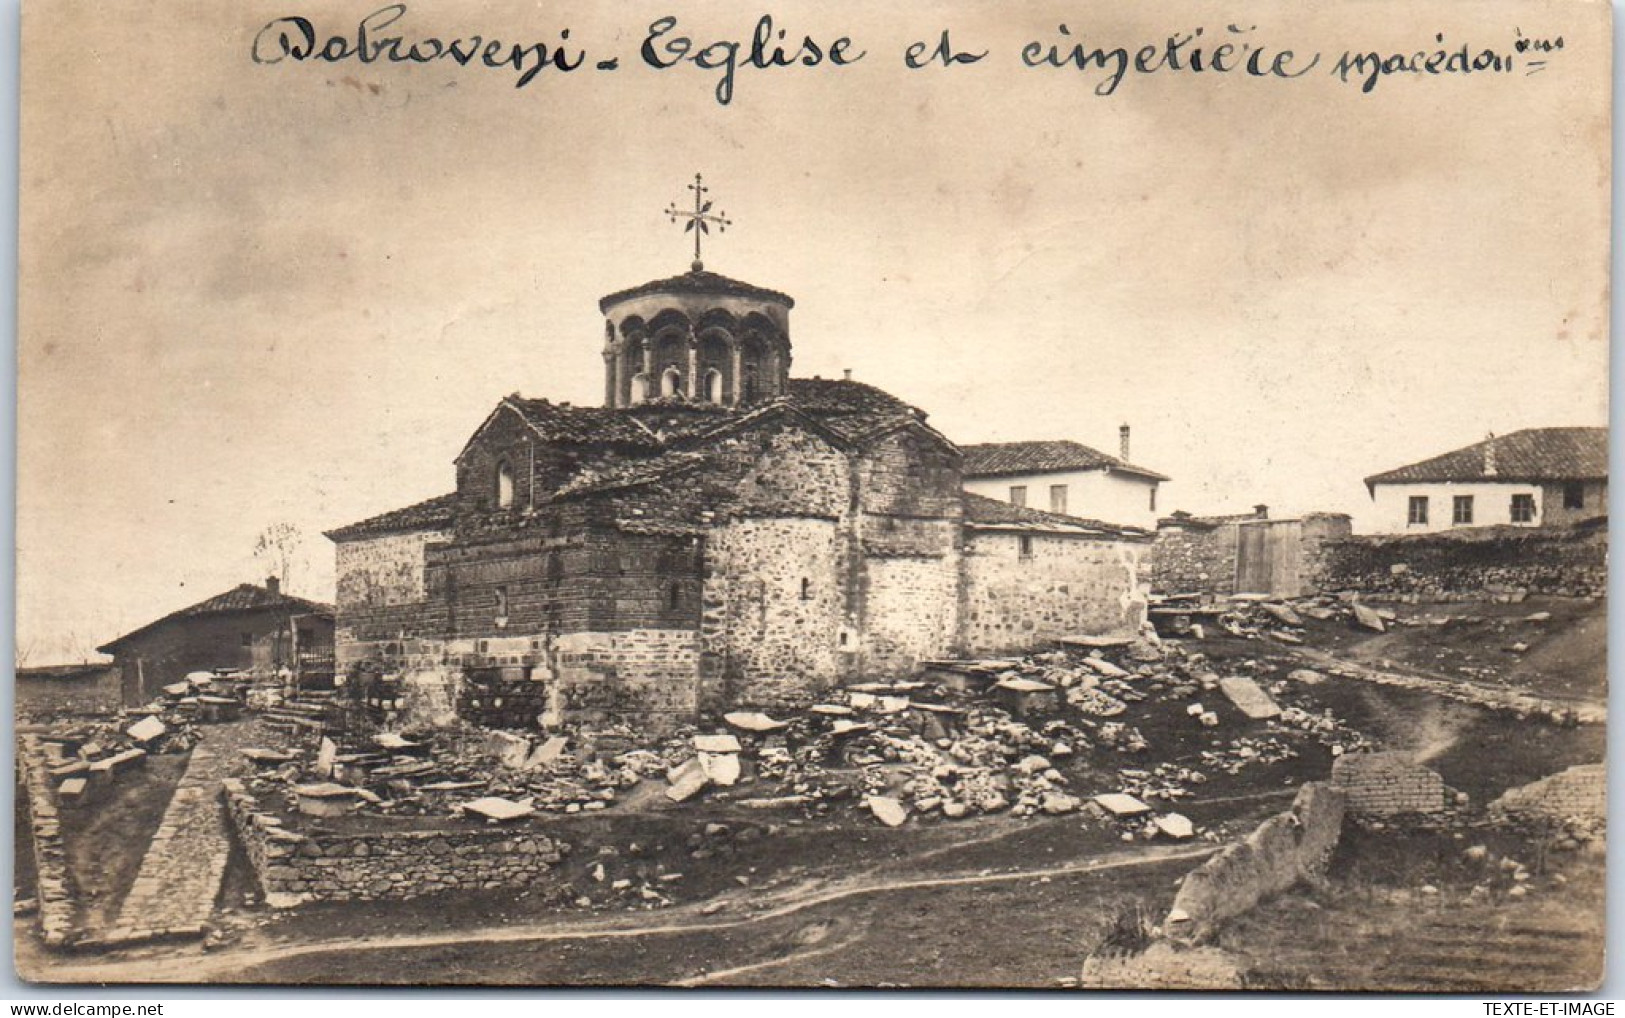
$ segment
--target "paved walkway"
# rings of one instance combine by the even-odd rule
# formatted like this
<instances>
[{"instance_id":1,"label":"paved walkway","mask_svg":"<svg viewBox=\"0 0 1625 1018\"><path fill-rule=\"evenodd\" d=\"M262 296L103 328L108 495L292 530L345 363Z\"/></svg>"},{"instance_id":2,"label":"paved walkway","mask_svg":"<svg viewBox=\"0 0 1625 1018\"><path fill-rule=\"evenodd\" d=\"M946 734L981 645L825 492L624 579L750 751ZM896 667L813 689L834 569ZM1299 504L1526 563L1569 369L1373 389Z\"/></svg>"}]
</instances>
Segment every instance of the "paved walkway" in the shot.
<instances>
[{"instance_id":1,"label":"paved walkway","mask_svg":"<svg viewBox=\"0 0 1625 1018\"><path fill-rule=\"evenodd\" d=\"M201 743L196 746L122 907L115 928L102 939L109 942L202 935L219 893L230 847L220 792L221 780L228 776L230 757L213 751Z\"/></svg>"}]
</instances>

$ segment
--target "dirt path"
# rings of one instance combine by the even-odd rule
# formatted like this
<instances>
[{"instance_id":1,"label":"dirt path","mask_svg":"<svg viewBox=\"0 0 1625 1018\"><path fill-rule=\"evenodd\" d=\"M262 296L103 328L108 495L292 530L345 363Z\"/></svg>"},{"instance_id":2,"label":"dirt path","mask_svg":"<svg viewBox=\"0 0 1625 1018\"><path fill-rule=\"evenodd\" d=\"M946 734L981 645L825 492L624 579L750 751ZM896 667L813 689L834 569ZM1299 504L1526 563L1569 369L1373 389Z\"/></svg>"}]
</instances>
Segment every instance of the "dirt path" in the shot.
<instances>
[{"instance_id":1,"label":"dirt path","mask_svg":"<svg viewBox=\"0 0 1625 1018\"><path fill-rule=\"evenodd\" d=\"M1401 686L1488 708L1534 713L1573 712L1580 722L1586 724L1605 724L1607 719L1607 703L1579 697L1539 697L1512 689L1487 685L1459 679L1448 679L1414 670L1399 671L1380 669L1315 649L1298 647L1291 650L1293 654L1310 665L1379 684Z\"/></svg>"},{"instance_id":2,"label":"dirt path","mask_svg":"<svg viewBox=\"0 0 1625 1018\"><path fill-rule=\"evenodd\" d=\"M53 964L48 960L34 972L19 959L19 968L26 979L56 982L87 982L200 983L230 981L238 973L269 963L339 952L352 956L369 951L387 952L471 943L546 943L711 933L764 923L827 904L865 896L923 889L1026 881L1156 865L1176 861L1197 861L1219 850L1217 845L1172 849L1151 848L1068 865L995 873L980 873L909 879L903 878L856 881L813 889L796 888L757 897L752 915L728 919L701 918L698 905L685 909L682 917L657 923L629 922L620 916L596 923L497 926L428 934L349 938L339 940L247 946L210 955L195 951L164 956L132 957L96 962ZM720 971L706 978L721 978Z\"/></svg>"}]
</instances>

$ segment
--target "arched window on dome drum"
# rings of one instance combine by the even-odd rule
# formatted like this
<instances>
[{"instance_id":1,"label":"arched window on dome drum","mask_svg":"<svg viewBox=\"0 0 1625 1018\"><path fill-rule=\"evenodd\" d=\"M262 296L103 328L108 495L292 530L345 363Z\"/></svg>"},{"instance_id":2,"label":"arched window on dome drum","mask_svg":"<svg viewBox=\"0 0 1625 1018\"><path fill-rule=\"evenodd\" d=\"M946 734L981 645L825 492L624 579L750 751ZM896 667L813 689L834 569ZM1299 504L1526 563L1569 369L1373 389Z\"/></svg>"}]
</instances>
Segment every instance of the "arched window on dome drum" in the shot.
<instances>
[{"instance_id":1,"label":"arched window on dome drum","mask_svg":"<svg viewBox=\"0 0 1625 1018\"><path fill-rule=\"evenodd\" d=\"M748 361L743 364L741 387L741 403L748 403L754 402L762 391L758 378L759 364L754 361Z\"/></svg>"},{"instance_id":2,"label":"arched window on dome drum","mask_svg":"<svg viewBox=\"0 0 1625 1018\"><path fill-rule=\"evenodd\" d=\"M645 401L649 398L649 380L647 375L640 371L633 376L631 381L630 400L633 404Z\"/></svg>"},{"instance_id":3,"label":"arched window on dome drum","mask_svg":"<svg viewBox=\"0 0 1625 1018\"><path fill-rule=\"evenodd\" d=\"M507 509L512 507L514 500L514 480L512 470L507 460L498 462L496 474L496 498L498 508Z\"/></svg>"},{"instance_id":4,"label":"arched window on dome drum","mask_svg":"<svg viewBox=\"0 0 1625 1018\"><path fill-rule=\"evenodd\" d=\"M661 375L661 396L673 396L679 393L681 386L681 374L676 366L670 366Z\"/></svg>"},{"instance_id":5,"label":"arched window on dome drum","mask_svg":"<svg viewBox=\"0 0 1625 1018\"><path fill-rule=\"evenodd\" d=\"M723 376L721 372L715 369L710 369L704 375L704 397L707 401L720 404L723 400Z\"/></svg>"}]
</instances>

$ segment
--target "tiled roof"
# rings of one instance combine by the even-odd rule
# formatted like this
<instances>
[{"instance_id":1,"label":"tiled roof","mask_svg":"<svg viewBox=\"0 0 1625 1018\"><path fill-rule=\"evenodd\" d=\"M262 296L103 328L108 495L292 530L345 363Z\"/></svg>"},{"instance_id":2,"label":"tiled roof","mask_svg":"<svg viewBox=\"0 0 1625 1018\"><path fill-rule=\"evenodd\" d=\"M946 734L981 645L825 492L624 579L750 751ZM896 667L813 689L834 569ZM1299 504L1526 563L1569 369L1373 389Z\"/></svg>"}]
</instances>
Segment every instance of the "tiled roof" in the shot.
<instances>
[{"instance_id":1,"label":"tiled roof","mask_svg":"<svg viewBox=\"0 0 1625 1018\"><path fill-rule=\"evenodd\" d=\"M963 475L968 478L1100 469L1132 474L1155 481L1169 481L1168 477L1073 441L1059 440L979 444L960 446L964 456Z\"/></svg>"},{"instance_id":2,"label":"tiled roof","mask_svg":"<svg viewBox=\"0 0 1625 1018\"><path fill-rule=\"evenodd\" d=\"M391 533L397 533L439 528L450 524L454 517L458 493L452 492L400 509L388 512L326 532L326 536L336 542Z\"/></svg>"},{"instance_id":3,"label":"tiled roof","mask_svg":"<svg viewBox=\"0 0 1625 1018\"><path fill-rule=\"evenodd\" d=\"M776 302L787 308L794 307L794 300L784 293L750 284L704 270L696 270L677 276L653 281L607 295L600 300L600 311L606 313L611 306L627 300L647 295L668 293L736 296Z\"/></svg>"},{"instance_id":4,"label":"tiled roof","mask_svg":"<svg viewBox=\"0 0 1625 1018\"><path fill-rule=\"evenodd\" d=\"M894 396L876 387L860 382L845 379L791 378L787 382L785 395L802 411L814 414L896 414L901 413L924 416L920 411Z\"/></svg>"},{"instance_id":5,"label":"tiled roof","mask_svg":"<svg viewBox=\"0 0 1625 1018\"><path fill-rule=\"evenodd\" d=\"M330 617L335 613L332 605L308 600L260 586L245 583L223 593L174 612L126 634L97 649L102 653L113 654L117 647L134 637L165 623L190 618L272 609L284 610L292 614L318 614Z\"/></svg>"},{"instance_id":6,"label":"tiled roof","mask_svg":"<svg viewBox=\"0 0 1625 1018\"><path fill-rule=\"evenodd\" d=\"M707 463L707 456L698 452L669 451L653 457L609 462L582 469L560 487L552 498L559 499L645 485L679 472L702 467Z\"/></svg>"},{"instance_id":7,"label":"tiled roof","mask_svg":"<svg viewBox=\"0 0 1625 1018\"><path fill-rule=\"evenodd\" d=\"M659 446L659 440L634 417L614 408L584 407L553 403L545 399L527 399L516 395L507 398L504 402L519 411L533 428L546 440L574 444L618 444L652 448Z\"/></svg>"},{"instance_id":8,"label":"tiled roof","mask_svg":"<svg viewBox=\"0 0 1625 1018\"><path fill-rule=\"evenodd\" d=\"M1496 437L1454 451L1366 478L1368 488L1377 484L1396 483L1484 481L1521 482L1598 480L1608 477L1607 429L1598 427L1559 427L1555 428L1527 429ZM1487 472L1487 459L1493 442L1494 473Z\"/></svg>"},{"instance_id":9,"label":"tiled roof","mask_svg":"<svg viewBox=\"0 0 1625 1018\"><path fill-rule=\"evenodd\" d=\"M964 496L964 523L974 528L994 528L1060 532L1077 532L1116 536L1148 537L1149 532L1141 528L1047 512L1015 505L965 491Z\"/></svg>"}]
</instances>

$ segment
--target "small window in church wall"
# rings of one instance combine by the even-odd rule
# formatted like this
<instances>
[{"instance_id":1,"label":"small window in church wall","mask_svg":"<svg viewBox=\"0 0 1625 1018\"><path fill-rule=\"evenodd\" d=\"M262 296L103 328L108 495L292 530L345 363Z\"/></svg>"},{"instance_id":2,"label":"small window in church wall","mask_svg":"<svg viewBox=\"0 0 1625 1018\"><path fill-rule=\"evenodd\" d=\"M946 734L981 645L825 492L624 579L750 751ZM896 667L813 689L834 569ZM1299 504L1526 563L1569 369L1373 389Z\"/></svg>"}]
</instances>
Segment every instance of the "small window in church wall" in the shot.
<instances>
[{"instance_id":1,"label":"small window in church wall","mask_svg":"<svg viewBox=\"0 0 1625 1018\"><path fill-rule=\"evenodd\" d=\"M673 366L666 369L663 373L661 379L661 396L672 396L678 393L681 383L681 375L677 368Z\"/></svg>"},{"instance_id":2,"label":"small window in church wall","mask_svg":"<svg viewBox=\"0 0 1625 1018\"><path fill-rule=\"evenodd\" d=\"M723 402L723 378L721 372L715 369L711 369L705 373L705 399L710 402L719 403Z\"/></svg>"},{"instance_id":3,"label":"small window in church wall","mask_svg":"<svg viewBox=\"0 0 1625 1018\"><path fill-rule=\"evenodd\" d=\"M1033 555L1033 538L1029 535L1020 535L1018 543L1019 545L1019 557L1023 559L1030 559Z\"/></svg>"},{"instance_id":4,"label":"small window in church wall","mask_svg":"<svg viewBox=\"0 0 1625 1018\"><path fill-rule=\"evenodd\" d=\"M511 466L505 461L498 463L496 482L496 495L498 507L504 509L511 508L514 500L514 480Z\"/></svg>"},{"instance_id":5,"label":"small window in church wall","mask_svg":"<svg viewBox=\"0 0 1625 1018\"><path fill-rule=\"evenodd\" d=\"M668 593L668 609L678 609L681 605L681 585L675 582L670 585Z\"/></svg>"},{"instance_id":6,"label":"small window in church wall","mask_svg":"<svg viewBox=\"0 0 1625 1018\"><path fill-rule=\"evenodd\" d=\"M811 599L811 582L809 578L804 578L801 580L800 593L800 598L805 601Z\"/></svg>"}]
</instances>

